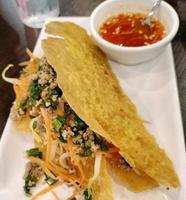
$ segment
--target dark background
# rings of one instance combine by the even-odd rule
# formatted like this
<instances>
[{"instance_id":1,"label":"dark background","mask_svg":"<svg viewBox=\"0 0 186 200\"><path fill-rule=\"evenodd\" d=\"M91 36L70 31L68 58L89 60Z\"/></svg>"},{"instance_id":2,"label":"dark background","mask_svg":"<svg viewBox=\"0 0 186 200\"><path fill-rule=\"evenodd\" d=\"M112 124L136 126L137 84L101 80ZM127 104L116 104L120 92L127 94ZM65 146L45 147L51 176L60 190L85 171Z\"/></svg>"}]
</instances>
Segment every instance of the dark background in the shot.
<instances>
[{"instance_id":1,"label":"dark background","mask_svg":"<svg viewBox=\"0 0 186 200\"><path fill-rule=\"evenodd\" d=\"M24 26L20 20L16 9L16 5L15 0L1 0L0 3L0 74L4 68L8 63L16 64L27 59L25 48L27 47L32 51L40 31L39 29L34 29ZM186 0L167 0L176 10L178 12L180 19L180 26L179 31L177 35L173 41L173 49L175 61L176 72L177 76L180 99L182 113L183 119L184 130L186 131ZM60 4L60 16L89 16L93 10L103 0L59 0ZM14 95L13 90L11 85L3 81L0 76L0 135L2 134L7 118L9 114L10 108L14 99ZM10 76L14 76L18 75L19 67L18 67L13 71L11 71Z\"/></svg>"}]
</instances>

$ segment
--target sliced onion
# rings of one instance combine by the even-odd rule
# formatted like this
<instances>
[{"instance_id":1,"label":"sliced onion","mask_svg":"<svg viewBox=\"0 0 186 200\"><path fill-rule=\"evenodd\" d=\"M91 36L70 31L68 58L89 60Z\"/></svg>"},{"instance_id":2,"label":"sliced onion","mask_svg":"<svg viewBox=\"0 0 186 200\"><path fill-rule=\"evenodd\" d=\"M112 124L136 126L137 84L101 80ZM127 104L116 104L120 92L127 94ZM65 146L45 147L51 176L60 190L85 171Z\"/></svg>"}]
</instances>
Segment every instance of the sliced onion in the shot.
<instances>
[{"instance_id":1,"label":"sliced onion","mask_svg":"<svg viewBox=\"0 0 186 200\"><path fill-rule=\"evenodd\" d=\"M66 158L70 157L70 155L67 151L66 153L64 153L60 156L59 161L60 165L65 169L68 169L70 167L67 165Z\"/></svg>"},{"instance_id":2,"label":"sliced onion","mask_svg":"<svg viewBox=\"0 0 186 200\"><path fill-rule=\"evenodd\" d=\"M4 69L2 73L2 77L5 81L10 83L13 84L18 84L19 80L15 78L10 78L6 77L6 72L11 68L15 66L11 64L10 64L8 65L4 68Z\"/></svg>"},{"instance_id":3,"label":"sliced onion","mask_svg":"<svg viewBox=\"0 0 186 200\"><path fill-rule=\"evenodd\" d=\"M57 140L53 140L51 146L50 159L51 160L53 160L55 156L57 149L58 145L58 141Z\"/></svg>"},{"instance_id":4,"label":"sliced onion","mask_svg":"<svg viewBox=\"0 0 186 200\"><path fill-rule=\"evenodd\" d=\"M97 155L95 159L94 170L94 175L89 179L88 186L88 193L90 196L91 192L91 187L93 183L97 178L99 176L100 172L101 161L102 155Z\"/></svg>"},{"instance_id":5,"label":"sliced onion","mask_svg":"<svg viewBox=\"0 0 186 200\"><path fill-rule=\"evenodd\" d=\"M30 123L30 127L32 134L33 138L37 143L42 144L42 139L41 138L33 128L33 125L35 121L37 122L36 118L33 118Z\"/></svg>"},{"instance_id":6,"label":"sliced onion","mask_svg":"<svg viewBox=\"0 0 186 200\"><path fill-rule=\"evenodd\" d=\"M60 155L64 153L64 152L62 143L59 143L59 151L57 152L59 156Z\"/></svg>"}]
</instances>

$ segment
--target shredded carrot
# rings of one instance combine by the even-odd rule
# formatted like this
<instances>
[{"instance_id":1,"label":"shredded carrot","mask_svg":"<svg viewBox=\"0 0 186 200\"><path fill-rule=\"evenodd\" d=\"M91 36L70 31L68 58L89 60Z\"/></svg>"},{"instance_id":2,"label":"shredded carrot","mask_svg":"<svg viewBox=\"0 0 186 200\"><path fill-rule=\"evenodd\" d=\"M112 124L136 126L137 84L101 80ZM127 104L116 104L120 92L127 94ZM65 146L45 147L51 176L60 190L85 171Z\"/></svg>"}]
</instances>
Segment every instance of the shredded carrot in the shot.
<instances>
[{"instance_id":1,"label":"shredded carrot","mask_svg":"<svg viewBox=\"0 0 186 200\"><path fill-rule=\"evenodd\" d=\"M56 193L53 191L51 191L51 192L56 200L60 200Z\"/></svg>"},{"instance_id":2,"label":"shredded carrot","mask_svg":"<svg viewBox=\"0 0 186 200\"><path fill-rule=\"evenodd\" d=\"M55 112L56 112L56 114L60 116L64 116L64 101L60 100L60 101Z\"/></svg>"},{"instance_id":3,"label":"shredded carrot","mask_svg":"<svg viewBox=\"0 0 186 200\"><path fill-rule=\"evenodd\" d=\"M75 176L70 174L66 173L66 171L64 172L62 168L58 166L53 163L50 162L48 166L61 176L62 176L63 179L70 182L74 181L78 181L78 177Z\"/></svg>"},{"instance_id":4,"label":"shredded carrot","mask_svg":"<svg viewBox=\"0 0 186 200\"><path fill-rule=\"evenodd\" d=\"M46 194L47 193L53 189L63 184L63 182L58 182L54 183L54 184L50 186L50 185L39 192L33 196L31 200L35 200L39 197Z\"/></svg>"},{"instance_id":5,"label":"shredded carrot","mask_svg":"<svg viewBox=\"0 0 186 200\"><path fill-rule=\"evenodd\" d=\"M47 142L46 157L45 159L47 164L50 169L53 169L54 173L56 173L65 180L70 181L78 178L76 177L75 177L71 175L68 174L66 170L65 170L61 167L57 166L57 165L50 161L51 145L52 140L51 133L52 133L51 130L52 127L50 118L48 115L48 114L42 107L41 109L41 113L43 117L45 122L45 126L47 134Z\"/></svg>"},{"instance_id":6,"label":"shredded carrot","mask_svg":"<svg viewBox=\"0 0 186 200\"><path fill-rule=\"evenodd\" d=\"M61 173L67 174L67 171L61 167L56 165L56 164L50 161L47 163L50 165Z\"/></svg>"},{"instance_id":7,"label":"shredded carrot","mask_svg":"<svg viewBox=\"0 0 186 200\"><path fill-rule=\"evenodd\" d=\"M29 62L27 66L25 67L24 71L26 76L32 75L33 74L37 72L38 67L40 59L36 58L30 61L27 62Z\"/></svg>"},{"instance_id":8,"label":"shredded carrot","mask_svg":"<svg viewBox=\"0 0 186 200\"><path fill-rule=\"evenodd\" d=\"M73 161L74 161L74 163L78 168L81 175L81 178L82 182L85 181L85 175L81 164L79 160L77 159L76 154L73 148L73 143L71 139L68 139L67 143L69 152Z\"/></svg>"},{"instance_id":9,"label":"shredded carrot","mask_svg":"<svg viewBox=\"0 0 186 200\"><path fill-rule=\"evenodd\" d=\"M48 165L46 164L48 163L46 163L42 160L38 158L32 157L27 157L29 160L35 163L36 163L42 167L44 172L49 176L52 178L56 178L55 177L50 171L50 169Z\"/></svg>"},{"instance_id":10,"label":"shredded carrot","mask_svg":"<svg viewBox=\"0 0 186 200\"><path fill-rule=\"evenodd\" d=\"M56 165L50 162L51 163L48 163L45 161L38 158L32 157L28 157L29 161L30 159L31 161L36 163L42 167L44 171L48 174L47 172L50 170L56 175L60 177L66 181L72 183L70 182L77 181L78 181L78 177L74 176L63 171L63 169Z\"/></svg>"}]
</instances>

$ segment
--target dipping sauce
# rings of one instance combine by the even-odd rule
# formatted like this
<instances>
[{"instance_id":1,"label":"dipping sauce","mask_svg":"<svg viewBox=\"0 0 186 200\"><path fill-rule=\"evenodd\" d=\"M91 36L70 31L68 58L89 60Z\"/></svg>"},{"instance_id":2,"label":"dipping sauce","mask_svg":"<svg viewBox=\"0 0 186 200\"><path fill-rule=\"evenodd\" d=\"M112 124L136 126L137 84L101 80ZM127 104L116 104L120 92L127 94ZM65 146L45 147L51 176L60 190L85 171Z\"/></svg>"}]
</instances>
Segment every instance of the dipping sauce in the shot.
<instances>
[{"instance_id":1,"label":"dipping sauce","mask_svg":"<svg viewBox=\"0 0 186 200\"><path fill-rule=\"evenodd\" d=\"M150 28L148 25L144 25L143 22L145 18L146 20L146 15L138 13L130 13L126 14L121 14L117 16L113 17L107 19L105 23L102 24L99 30L99 35L100 33L101 37L110 42L117 45L122 46L134 47L145 46L155 43L161 40L165 37L166 33L165 29L161 22L157 19L153 19Z\"/></svg>"}]
</instances>

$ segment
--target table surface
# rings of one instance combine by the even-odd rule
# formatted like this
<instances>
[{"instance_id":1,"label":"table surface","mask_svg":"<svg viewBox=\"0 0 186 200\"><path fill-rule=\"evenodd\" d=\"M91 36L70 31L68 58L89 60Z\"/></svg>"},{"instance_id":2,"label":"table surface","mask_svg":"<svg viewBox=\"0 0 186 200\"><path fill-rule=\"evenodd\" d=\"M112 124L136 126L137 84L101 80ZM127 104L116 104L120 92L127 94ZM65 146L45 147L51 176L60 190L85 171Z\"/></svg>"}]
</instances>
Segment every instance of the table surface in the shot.
<instances>
[{"instance_id":1,"label":"table surface","mask_svg":"<svg viewBox=\"0 0 186 200\"><path fill-rule=\"evenodd\" d=\"M31 50L33 50L36 41L39 35L40 31L39 29L34 29L24 26L19 19L12 23L11 15L13 12L8 11L11 7L10 5L6 6L1 5L0 12L0 73L7 64L11 63L16 65L28 58L25 52L26 46ZM174 39L172 43L174 55L179 92L184 129L186 134L186 37L184 37L186 34L186 0L167 0L176 10L178 12L180 19L180 26L179 31L177 35ZM60 4L60 16L89 16L93 10L97 5L104 0L59 0ZM5 82L0 78L0 89L1 93L0 102L0 136L1 136L9 114L12 103L14 99L14 93L11 85ZM17 67L7 75L14 77L18 75L21 68ZM7 10L3 10L5 7Z\"/></svg>"}]
</instances>

